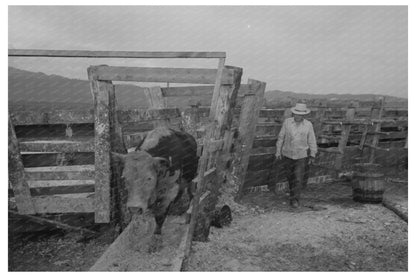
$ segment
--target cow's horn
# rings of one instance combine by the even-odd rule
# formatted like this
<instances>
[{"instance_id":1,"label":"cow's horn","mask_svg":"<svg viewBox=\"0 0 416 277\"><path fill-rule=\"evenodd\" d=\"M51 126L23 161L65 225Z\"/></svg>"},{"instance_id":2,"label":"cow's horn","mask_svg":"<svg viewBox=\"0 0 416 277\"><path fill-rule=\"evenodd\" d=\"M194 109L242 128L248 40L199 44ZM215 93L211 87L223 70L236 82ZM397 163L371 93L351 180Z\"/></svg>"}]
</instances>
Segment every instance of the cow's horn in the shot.
<instances>
[{"instance_id":1,"label":"cow's horn","mask_svg":"<svg viewBox=\"0 0 416 277\"><path fill-rule=\"evenodd\" d=\"M180 175L180 170L176 170L173 176L169 176L168 179L169 177L169 183L173 183L177 181Z\"/></svg>"},{"instance_id":2,"label":"cow's horn","mask_svg":"<svg viewBox=\"0 0 416 277\"><path fill-rule=\"evenodd\" d=\"M172 165L171 161L165 158L161 157L154 157L154 160L158 163L160 164L164 162L168 165L169 169Z\"/></svg>"}]
</instances>

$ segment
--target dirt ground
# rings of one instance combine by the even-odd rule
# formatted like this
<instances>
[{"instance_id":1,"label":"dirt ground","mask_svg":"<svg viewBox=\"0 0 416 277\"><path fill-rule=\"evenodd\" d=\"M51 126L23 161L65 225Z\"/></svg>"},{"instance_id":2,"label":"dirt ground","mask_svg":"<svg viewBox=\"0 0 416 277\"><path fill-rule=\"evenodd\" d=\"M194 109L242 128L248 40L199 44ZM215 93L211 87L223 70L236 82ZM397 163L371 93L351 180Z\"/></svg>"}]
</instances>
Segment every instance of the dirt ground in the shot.
<instances>
[{"instance_id":1,"label":"dirt ground","mask_svg":"<svg viewBox=\"0 0 416 277\"><path fill-rule=\"evenodd\" d=\"M268 192L250 193L244 197L243 202L246 208L233 215L233 221L230 226L220 229L212 227L209 242L193 242L190 259L185 264L184 271L408 271L408 225L396 214L380 204L363 204L352 201L351 183L343 182L309 185L302 193L302 207L294 210L288 206L288 194L282 191L275 194ZM17 236L9 235L9 271L86 271L93 265L109 246L112 240L105 236L88 241L79 241L79 234L54 232L47 234L33 234L29 236ZM397 176L386 183L385 198L395 202L407 212L407 185L406 178ZM145 270L138 265L134 257L144 254L137 250L137 255L132 255L113 266L111 270L126 271ZM162 252L151 254L159 263L163 263ZM156 268L146 266L146 270L164 271L167 267ZM172 245L178 243L180 239L176 239Z\"/></svg>"},{"instance_id":2,"label":"dirt ground","mask_svg":"<svg viewBox=\"0 0 416 277\"><path fill-rule=\"evenodd\" d=\"M67 233L58 231L52 232L41 232L23 235L17 235L9 234L9 258L8 271L87 271L104 252L110 244L111 240L104 237L84 242L80 241L81 237L78 233L71 232Z\"/></svg>"},{"instance_id":3,"label":"dirt ground","mask_svg":"<svg viewBox=\"0 0 416 277\"><path fill-rule=\"evenodd\" d=\"M319 185L309 185L303 192L302 208L294 209L288 207L288 195L284 192L274 194L270 192L251 193L242 200L249 207L249 214L235 215L231 226L221 229L211 228L209 243L195 242L192 248L192 253L185 269L189 271L408 271L408 224L381 204L362 204L352 201L352 192L350 183L333 182ZM386 197L400 203L407 209L407 183L387 182L386 187Z\"/></svg>"}]
</instances>

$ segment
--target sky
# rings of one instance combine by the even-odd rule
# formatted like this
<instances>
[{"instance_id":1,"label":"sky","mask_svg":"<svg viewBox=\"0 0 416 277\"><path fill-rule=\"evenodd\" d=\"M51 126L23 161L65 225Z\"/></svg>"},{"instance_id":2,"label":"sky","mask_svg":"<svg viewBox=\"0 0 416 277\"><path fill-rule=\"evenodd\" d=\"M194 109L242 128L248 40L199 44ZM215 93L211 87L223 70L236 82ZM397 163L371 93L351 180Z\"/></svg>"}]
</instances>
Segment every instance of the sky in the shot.
<instances>
[{"instance_id":1,"label":"sky","mask_svg":"<svg viewBox=\"0 0 416 277\"><path fill-rule=\"evenodd\" d=\"M248 78L267 82L266 90L278 90L317 94L338 93L348 93L355 94L368 93L407 97L408 91L408 10L406 6L117 6L98 7L86 6L9 6L8 42L9 48L21 49L114 50L147 51L226 51L226 64L243 68L243 84ZM9 65L23 69L82 79L87 79L86 68L90 65L103 64L133 66L200 67L216 68L217 60L193 60L111 59L23 58L9 57Z\"/></svg>"}]
</instances>

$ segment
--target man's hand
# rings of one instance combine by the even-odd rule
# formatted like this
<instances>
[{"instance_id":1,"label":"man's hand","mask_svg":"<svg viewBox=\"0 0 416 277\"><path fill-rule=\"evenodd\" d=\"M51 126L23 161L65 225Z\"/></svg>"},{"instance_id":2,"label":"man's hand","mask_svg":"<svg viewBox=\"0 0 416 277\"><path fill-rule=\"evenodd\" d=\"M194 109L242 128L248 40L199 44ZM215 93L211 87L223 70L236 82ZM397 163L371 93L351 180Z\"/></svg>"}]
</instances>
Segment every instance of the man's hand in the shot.
<instances>
[{"instance_id":1,"label":"man's hand","mask_svg":"<svg viewBox=\"0 0 416 277\"><path fill-rule=\"evenodd\" d=\"M310 156L309 159L309 165L314 165L315 163L315 157Z\"/></svg>"},{"instance_id":2,"label":"man's hand","mask_svg":"<svg viewBox=\"0 0 416 277\"><path fill-rule=\"evenodd\" d=\"M276 160L281 160L282 158L281 154L275 154Z\"/></svg>"}]
</instances>

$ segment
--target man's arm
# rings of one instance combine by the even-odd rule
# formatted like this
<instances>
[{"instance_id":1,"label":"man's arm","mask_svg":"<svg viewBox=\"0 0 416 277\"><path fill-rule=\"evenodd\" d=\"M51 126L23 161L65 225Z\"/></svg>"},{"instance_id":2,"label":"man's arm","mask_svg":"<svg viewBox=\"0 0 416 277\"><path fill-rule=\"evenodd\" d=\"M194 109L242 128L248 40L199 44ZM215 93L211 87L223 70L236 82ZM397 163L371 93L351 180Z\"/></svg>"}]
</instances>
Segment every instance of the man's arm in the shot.
<instances>
[{"instance_id":1,"label":"man's arm","mask_svg":"<svg viewBox=\"0 0 416 277\"><path fill-rule=\"evenodd\" d=\"M281 155L281 151L284 140L286 133L286 129L287 121L286 119L283 123L282 127L279 133L276 145L276 157L280 157Z\"/></svg>"},{"instance_id":2,"label":"man's arm","mask_svg":"<svg viewBox=\"0 0 416 277\"><path fill-rule=\"evenodd\" d=\"M318 148L317 145L314 131L313 126L311 123L310 126L308 133L307 141L310 151L310 156L314 158L315 158Z\"/></svg>"}]
</instances>

